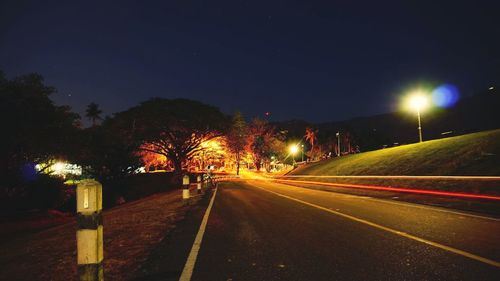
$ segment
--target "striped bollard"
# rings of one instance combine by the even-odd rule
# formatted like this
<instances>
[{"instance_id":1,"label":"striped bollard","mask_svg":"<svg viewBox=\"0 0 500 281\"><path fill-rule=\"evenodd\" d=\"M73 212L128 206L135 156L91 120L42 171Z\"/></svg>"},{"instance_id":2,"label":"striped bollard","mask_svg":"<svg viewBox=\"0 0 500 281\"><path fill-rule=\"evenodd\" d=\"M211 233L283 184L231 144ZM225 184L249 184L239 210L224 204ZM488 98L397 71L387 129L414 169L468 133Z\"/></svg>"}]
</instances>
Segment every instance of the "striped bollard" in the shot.
<instances>
[{"instance_id":1,"label":"striped bollard","mask_svg":"<svg viewBox=\"0 0 500 281\"><path fill-rule=\"evenodd\" d=\"M189 176L184 174L182 182L183 187L183 191L182 196L184 204L188 205L189 203L190 194L189 189Z\"/></svg>"},{"instance_id":2,"label":"striped bollard","mask_svg":"<svg viewBox=\"0 0 500 281\"><path fill-rule=\"evenodd\" d=\"M79 280L84 281L103 281L103 240L102 197L102 185L98 182L94 180L83 180L78 184L77 189L77 259Z\"/></svg>"},{"instance_id":3,"label":"striped bollard","mask_svg":"<svg viewBox=\"0 0 500 281\"><path fill-rule=\"evenodd\" d=\"M198 194L201 194L202 191L201 186L201 177L199 174L197 177L197 190Z\"/></svg>"}]
</instances>

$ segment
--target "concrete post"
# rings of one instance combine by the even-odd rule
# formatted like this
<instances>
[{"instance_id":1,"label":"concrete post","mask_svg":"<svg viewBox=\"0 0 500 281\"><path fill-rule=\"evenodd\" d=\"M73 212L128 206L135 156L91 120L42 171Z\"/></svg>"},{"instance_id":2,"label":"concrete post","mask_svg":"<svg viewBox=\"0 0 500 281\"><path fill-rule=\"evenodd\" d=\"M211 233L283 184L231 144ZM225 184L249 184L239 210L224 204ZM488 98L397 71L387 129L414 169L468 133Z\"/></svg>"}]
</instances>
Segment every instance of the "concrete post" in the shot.
<instances>
[{"instance_id":1,"label":"concrete post","mask_svg":"<svg viewBox=\"0 0 500 281\"><path fill-rule=\"evenodd\" d=\"M83 180L78 184L77 189L77 252L78 274L80 281L103 281L103 230L102 207L102 185L98 182L94 180Z\"/></svg>"},{"instance_id":2,"label":"concrete post","mask_svg":"<svg viewBox=\"0 0 500 281\"><path fill-rule=\"evenodd\" d=\"M189 188L189 177L188 175L184 175L183 177L183 181L182 183L183 187L183 191L182 195L183 197L183 201L185 204L189 204L189 199L190 195Z\"/></svg>"},{"instance_id":3,"label":"concrete post","mask_svg":"<svg viewBox=\"0 0 500 281\"><path fill-rule=\"evenodd\" d=\"M199 174L197 177L197 191L199 195L202 191L201 186L201 177Z\"/></svg>"}]
</instances>

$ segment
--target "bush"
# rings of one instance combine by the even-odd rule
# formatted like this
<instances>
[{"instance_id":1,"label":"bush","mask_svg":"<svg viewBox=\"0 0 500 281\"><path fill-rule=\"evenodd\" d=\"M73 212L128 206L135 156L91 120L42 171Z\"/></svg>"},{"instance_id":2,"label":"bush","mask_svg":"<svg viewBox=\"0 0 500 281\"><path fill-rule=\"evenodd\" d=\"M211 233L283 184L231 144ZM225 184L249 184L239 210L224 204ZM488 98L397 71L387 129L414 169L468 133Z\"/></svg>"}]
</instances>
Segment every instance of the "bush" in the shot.
<instances>
[{"instance_id":1,"label":"bush","mask_svg":"<svg viewBox=\"0 0 500 281\"><path fill-rule=\"evenodd\" d=\"M28 203L28 206L32 208L44 210L51 209L56 209L62 206L67 198L66 198L65 193L66 187L62 179L55 177L47 175L38 175L36 179L28 183L26 187L27 194L26 199L26 203Z\"/></svg>"},{"instance_id":2,"label":"bush","mask_svg":"<svg viewBox=\"0 0 500 281\"><path fill-rule=\"evenodd\" d=\"M75 211L70 209L71 201L74 196L74 188L64 185L63 179L43 174L39 174L28 180L20 181L16 183L11 183L2 193L0 200L1 210L3 213L7 213L37 209L40 210L57 209L67 211Z\"/></svg>"}]
</instances>

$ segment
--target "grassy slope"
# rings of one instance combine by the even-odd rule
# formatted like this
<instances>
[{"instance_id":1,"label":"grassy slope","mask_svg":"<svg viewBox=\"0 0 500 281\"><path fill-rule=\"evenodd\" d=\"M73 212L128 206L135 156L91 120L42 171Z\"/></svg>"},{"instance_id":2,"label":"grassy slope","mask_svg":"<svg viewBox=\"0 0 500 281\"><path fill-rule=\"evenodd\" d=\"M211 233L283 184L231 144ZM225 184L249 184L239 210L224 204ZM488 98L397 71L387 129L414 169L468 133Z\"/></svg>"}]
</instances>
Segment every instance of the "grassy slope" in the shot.
<instances>
[{"instance_id":1,"label":"grassy slope","mask_svg":"<svg viewBox=\"0 0 500 281\"><path fill-rule=\"evenodd\" d=\"M341 157L315 163L298 168L291 173L295 175L411 175L500 175L500 130L492 130L483 132L407 145Z\"/></svg>"},{"instance_id":2,"label":"grassy slope","mask_svg":"<svg viewBox=\"0 0 500 281\"><path fill-rule=\"evenodd\" d=\"M419 144L413 144L363 153L323 161L300 167L289 173L293 175L500 175L500 130L494 130L443 139L429 141ZM347 183L370 184L388 186L416 188L479 193L500 194L499 181L480 182L469 180L454 181L450 180L432 180L354 179L308 178L308 180L325 181L339 183Z\"/></svg>"}]
</instances>

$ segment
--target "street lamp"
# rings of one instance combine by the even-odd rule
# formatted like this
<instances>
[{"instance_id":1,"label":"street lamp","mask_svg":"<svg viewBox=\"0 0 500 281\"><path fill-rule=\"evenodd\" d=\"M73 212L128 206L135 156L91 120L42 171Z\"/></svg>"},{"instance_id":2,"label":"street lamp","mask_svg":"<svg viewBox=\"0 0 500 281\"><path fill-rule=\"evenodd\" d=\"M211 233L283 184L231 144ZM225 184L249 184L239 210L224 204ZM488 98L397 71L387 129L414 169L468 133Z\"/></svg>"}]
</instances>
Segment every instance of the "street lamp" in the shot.
<instances>
[{"instance_id":1,"label":"street lamp","mask_svg":"<svg viewBox=\"0 0 500 281\"><path fill-rule=\"evenodd\" d=\"M304 160L304 144L301 144L301 148L302 158L302 163Z\"/></svg>"},{"instance_id":2,"label":"street lamp","mask_svg":"<svg viewBox=\"0 0 500 281\"><path fill-rule=\"evenodd\" d=\"M337 140L337 148L338 152L337 155L338 157L341 156L340 138L340 132L339 130L336 134Z\"/></svg>"},{"instance_id":3,"label":"street lamp","mask_svg":"<svg viewBox=\"0 0 500 281\"><path fill-rule=\"evenodd\" d=\"M408 101L408 105L411 109L417 111L418 126L419 142L423 142L422 133L421 119L420 115L421 111L425 109L428 105L428 96L423 93L419 91L412 93L409 97Z\"/></svg>"},{"instance_id":4,"label":"street lamp","mask_svg":"<svg viewBox=\"0 0 500 281\"><path fill-rule=\"evenodd\" d=\"M295 154L297 153L299 149L297 145L295 144L294 144L289 147L289 151L292 156L293 163L295 166Z\"/></svg>"}]
</instances>

